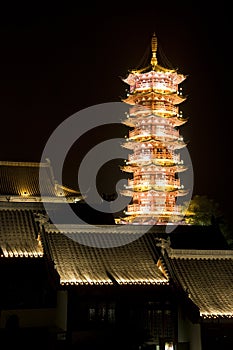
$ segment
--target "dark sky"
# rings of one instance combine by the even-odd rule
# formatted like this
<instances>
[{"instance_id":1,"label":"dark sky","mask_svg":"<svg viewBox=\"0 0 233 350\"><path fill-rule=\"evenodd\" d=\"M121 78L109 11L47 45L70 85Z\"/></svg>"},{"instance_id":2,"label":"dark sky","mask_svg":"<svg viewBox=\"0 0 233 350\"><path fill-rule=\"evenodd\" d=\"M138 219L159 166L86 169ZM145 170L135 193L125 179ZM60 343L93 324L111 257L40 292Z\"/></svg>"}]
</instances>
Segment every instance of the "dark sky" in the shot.
<instances>
[{"instance_id":1,"label":"dark sky","mask_svg":"<svg viewBox=\"0 0 233 350\"><path fill-rule=\"evenodd\" d=\"M225 212L231 213L232 181L232 132L231 128L232 120L231 96L229 86L232 80L231 46L232 20L231 11L225 7L202 8L196 1L194 5L173 5L171 8L168 1L163 6L152 5L155 1L147 3L148 7L135 9L136 5L128 5L126 9L123 4L113 10L101 9L96 6L88 11L77 8L57 8L47 11L43 9L8 9L1 11L0 22L0 116L1 120L0 159L10 161L39 161L47 140L58 125L71 115L83 109L96 104L110 102L120 102L121 97L125 97L125 86L119 77L126 77L128 70L137 66L148 48L153 32L157 34L158 42L169 61L182 73L188 76L182 87L187 99L182 106L182 112L190 119L181 129L181 133L188 142L188 148L192 159L194 174L194 194L207 195L217 201ZM76 164L85 154L85 147L90 149L94 143L106 138L106 133L91 134L74 149L73 154ZM77 176L72 169L73 161L67 161L68 173L65 185L74 186L74 180ZM126 129L120 127L111 129L107 136L122 137ZM114 175L112 184L104 180L100 191L109 191L114 184ZM113 165L113 171L118 172Z\"/></svg>"}]
</instances>

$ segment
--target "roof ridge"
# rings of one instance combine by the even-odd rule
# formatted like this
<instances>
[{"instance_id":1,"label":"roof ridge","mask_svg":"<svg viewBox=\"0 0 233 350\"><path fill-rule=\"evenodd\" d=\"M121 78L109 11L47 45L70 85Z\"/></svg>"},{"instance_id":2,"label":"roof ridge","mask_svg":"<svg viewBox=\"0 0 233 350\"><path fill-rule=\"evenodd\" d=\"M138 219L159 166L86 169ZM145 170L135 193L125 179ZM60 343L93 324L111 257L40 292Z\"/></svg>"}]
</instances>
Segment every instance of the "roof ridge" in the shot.
<instances>
[{"instance_id":1,"label":"roof ridge","mask_svg":"<svg viewBox=\"0 0 233 350\"><path fill-rule=\"evenodd\" d=\"M13 161L0 161L0 167L1 165L10 166L20 166L37 167L45 166L49 166L51 165L47 162L27 162L23 161L25 162Z\"/></svg>"},{"instance_id":2,"label":"roof ridge","mask_svg":"<svg viewBox=\"0 0 233 350\"><path fill-rule=\"evenodd\" d=\"M211 259L233 259L233 250L210 250L190 249L178 249L168 248L167 251L170 258L191 259L206 259L204 260Z\"/></svg>"}]
</instances>

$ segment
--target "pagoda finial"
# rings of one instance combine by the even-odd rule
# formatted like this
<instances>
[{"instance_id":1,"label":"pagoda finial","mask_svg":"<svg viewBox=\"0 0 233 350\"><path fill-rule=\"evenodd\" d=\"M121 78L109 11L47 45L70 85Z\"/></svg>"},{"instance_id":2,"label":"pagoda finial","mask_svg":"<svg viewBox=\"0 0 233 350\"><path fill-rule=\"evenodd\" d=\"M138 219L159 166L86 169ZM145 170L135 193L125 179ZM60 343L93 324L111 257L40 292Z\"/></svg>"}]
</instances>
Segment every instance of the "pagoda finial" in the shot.
<instances>
[{"instance_id":1,"label":"pagoda finial","mask_svg":"<svg viewBox=\"0 0 233 350\"><path fill-rule=\"evenodd\" d=\"M151 64L153 69L157 64L157 62L158 64L156 55L157 51L157 38L155 34L155 32L152 37L151 44L152 53Z\"/></svg>"}]
</instances>

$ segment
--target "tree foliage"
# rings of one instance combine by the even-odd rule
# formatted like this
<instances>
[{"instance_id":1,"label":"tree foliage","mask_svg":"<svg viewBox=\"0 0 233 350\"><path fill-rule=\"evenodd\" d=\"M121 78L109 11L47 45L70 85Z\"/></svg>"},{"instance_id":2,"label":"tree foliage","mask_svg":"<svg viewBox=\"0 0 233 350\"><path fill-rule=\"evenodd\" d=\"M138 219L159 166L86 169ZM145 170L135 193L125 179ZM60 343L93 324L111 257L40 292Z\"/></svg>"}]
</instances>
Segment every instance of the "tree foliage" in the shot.
<instances>
[{"instance_id":1,"label":"tree foliage","mask_svg":"<svg viewBox=\"0 0 233 350\"><path fill-rule=\"evenodd\" d=\"M217 223L229 246L229 247L233 249L233 225L231 221L227 218L223 214L219 205L214 199L210 199L207 195L195 195L189 203L184 204L187 209L185 215L184 219L187 224L196 225L209 225L213 224L213 222Z\"/></svg>"},{"instance_id":2,"label":"tree foliage","mask_svg":"<svg viewBox=\"0 0 233 350\"><path fill-rule=\"evenodd\" d=\"M186 223L196 225L211 225L213 217L214 218L218 218L222 216L222 214L219 208L219 205L214 200L209 198L205 195L201 196L202 195L195 195L191 200L189 204L188 203L188 208L185 215L185 219Z\"/></svg>"}]
</instances>

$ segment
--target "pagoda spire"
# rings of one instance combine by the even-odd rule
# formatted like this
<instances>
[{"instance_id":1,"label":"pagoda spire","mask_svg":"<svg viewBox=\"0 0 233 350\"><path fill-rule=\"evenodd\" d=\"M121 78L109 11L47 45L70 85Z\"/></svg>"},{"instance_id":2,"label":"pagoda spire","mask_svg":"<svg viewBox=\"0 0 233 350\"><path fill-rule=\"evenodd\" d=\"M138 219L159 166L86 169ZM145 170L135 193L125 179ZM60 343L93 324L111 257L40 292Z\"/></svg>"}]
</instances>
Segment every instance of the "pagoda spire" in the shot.
<instances>
[{"instance_id":1,"label":"pagoda spire","mask_svg":"<svg viewBox=\"0 0 233 350\"><path fill-rule=\"evenodd\" d=\"M155 32L152 37L151 44L152 55L151 62L152 69L154 69L154 68L157 64L158 63L156 53L157 55L157 38Z\"/></svg>"}]
</instances>

